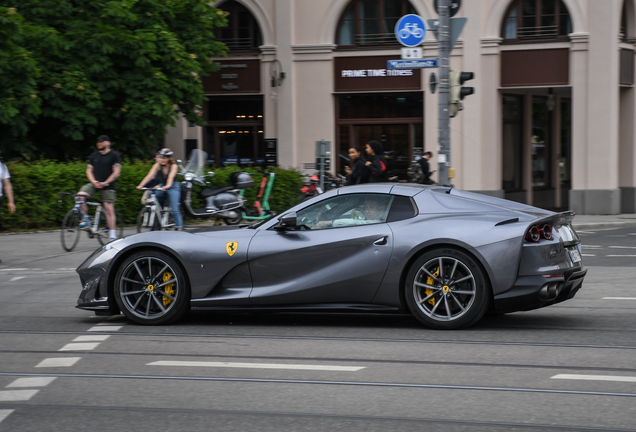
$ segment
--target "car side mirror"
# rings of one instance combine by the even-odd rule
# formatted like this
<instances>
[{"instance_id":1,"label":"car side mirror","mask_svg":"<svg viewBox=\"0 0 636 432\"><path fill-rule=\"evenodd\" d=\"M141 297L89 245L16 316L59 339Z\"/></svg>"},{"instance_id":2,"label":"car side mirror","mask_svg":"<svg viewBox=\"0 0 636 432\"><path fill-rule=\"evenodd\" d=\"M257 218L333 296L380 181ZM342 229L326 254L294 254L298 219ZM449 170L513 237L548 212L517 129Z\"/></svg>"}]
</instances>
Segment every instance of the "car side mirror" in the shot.
<instances>
[{"instance_id":1,"label":"car side mirror","mask_svg":"<svg viewBox=\"0 0 636 432\"><path fill-rule=\"evenodd\" d=\"M292 229L297 227L297 215L294 211L290 213L285 214L279 218L279 223L277 226L278 229Z\"/></svg>"}]
</instances>

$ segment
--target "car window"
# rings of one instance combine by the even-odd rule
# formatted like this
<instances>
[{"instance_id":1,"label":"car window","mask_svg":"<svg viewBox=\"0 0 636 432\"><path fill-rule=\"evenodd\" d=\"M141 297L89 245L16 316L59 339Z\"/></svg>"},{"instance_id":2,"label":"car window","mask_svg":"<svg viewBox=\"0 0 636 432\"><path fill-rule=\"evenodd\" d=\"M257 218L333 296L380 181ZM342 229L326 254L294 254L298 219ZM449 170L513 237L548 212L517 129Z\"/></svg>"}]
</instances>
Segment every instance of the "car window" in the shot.
<instances>
[{"instance_id":1,"label":"car window","mask_svg":"<svg viewBox=\"0 0 636 432\"><path fill-rule=\"evenodd\" d=\"M382 223L386 222L393 199L393 195L383 194L347 194L333 197L301 210L297 214L298 226L314 230L318 229L337 228Z\"/></svg>"},{"instance_id":2,"label":"car window","mask_svg":"<svg viewBox=\"0 0 636 432\"><path fill-rule=\"evenodd\" d=\"M411 218L417 214L417 209L412 199L408 197L404 196L395 196L393 200L389 214L386 222L393 222Z\"/></svg>"}]
</instances>

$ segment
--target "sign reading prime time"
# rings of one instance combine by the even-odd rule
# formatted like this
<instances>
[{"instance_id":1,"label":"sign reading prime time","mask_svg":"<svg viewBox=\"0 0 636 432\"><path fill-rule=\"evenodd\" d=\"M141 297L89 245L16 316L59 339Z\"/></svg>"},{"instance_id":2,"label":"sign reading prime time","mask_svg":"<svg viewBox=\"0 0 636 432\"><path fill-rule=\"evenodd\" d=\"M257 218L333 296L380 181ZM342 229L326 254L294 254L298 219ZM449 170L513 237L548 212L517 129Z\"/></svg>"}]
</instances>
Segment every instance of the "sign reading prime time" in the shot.
<instances>
[{"instance_id":1,"label":"sign reading prime time","mask_svg":"<svg viewBox=\"0 0 636 432\"><path fill-rule=\"evenodd\" d=\"M413 76L413 70L393 70L390 68L386 69L369 69L347 70L341 70L341 77L346 78L362 78L375 77L398 76ZM387 62L390 63L391 59ZM397 67L392 69L398 69Z\"/></svg>"}]
</instances>

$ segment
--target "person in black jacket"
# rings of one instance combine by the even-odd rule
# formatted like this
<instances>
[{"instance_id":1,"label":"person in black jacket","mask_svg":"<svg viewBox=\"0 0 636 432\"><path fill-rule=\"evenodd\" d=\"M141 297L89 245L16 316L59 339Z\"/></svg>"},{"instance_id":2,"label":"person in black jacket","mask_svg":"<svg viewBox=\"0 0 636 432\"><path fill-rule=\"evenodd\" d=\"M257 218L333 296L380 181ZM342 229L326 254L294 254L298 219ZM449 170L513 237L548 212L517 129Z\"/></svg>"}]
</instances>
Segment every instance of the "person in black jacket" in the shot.
<instances>
[{"instance_id":1,"label":"person in black jacket","mask_svg":"<svg viewBox=\"0 0 636 432\"><path fill-rule=\"evenodd\" d=\"M428 185L432 184L430 177L437 170L430 171L429 161L432 157L432 152L428 151L424 153L422 158L418 161L421 166L424 177L422 183Z\"/></svg>"},{"instance_id":2,"label":"person in black jacket","mask_svg":"<svg viewBox=\"0 0 636 432\"><path fill-rule=\"evenodd\" d=\"M348 153L351 163L351 167L347 166L343 167L347 176L346 181L346 185L352 185L364 183L368 183L366 172L366 167L364 162L361 156L360 150L356 147L352 147L348 149Z\"/></svg>"},{"instance_id":3,"label":"person in black jacket","mask_svg":"<svg viewBox=\"0 0 636 432\"><path fill-rule=\"evenodd\" d=\"M381 144L375 140L371 140L366 145L365 149L369 159L366 164L369 176L369 183L380 182L384 182L388 181L387 166L386 161L383 155L383 148Z\"/></svg>"}]
</instances>

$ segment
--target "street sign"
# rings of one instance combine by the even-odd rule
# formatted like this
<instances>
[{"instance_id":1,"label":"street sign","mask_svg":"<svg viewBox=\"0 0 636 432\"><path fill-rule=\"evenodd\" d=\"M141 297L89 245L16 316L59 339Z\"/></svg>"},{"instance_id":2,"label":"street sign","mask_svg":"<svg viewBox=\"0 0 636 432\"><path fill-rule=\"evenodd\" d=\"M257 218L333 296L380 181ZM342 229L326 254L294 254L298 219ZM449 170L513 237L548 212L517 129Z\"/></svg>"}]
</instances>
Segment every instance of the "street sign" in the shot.
<instances>
[{"instance_id":1,"label":"street sign","mask_svg":"<svg viewBox=\"0 0 636 432\"><path fill-rule=\"evenodd\" d=\"M401 57L403 60L418 59L422 59L423 57L423 52L422 48L401 48Z\"/></svg>"},{"instance_id":2,"label":"street sign","mask_svg":"<svg viewBox=\"0 0 636 432\"><path fill-rule=\"evenodd\" d=\"M456 15L461 6L461 0L451 0L450 5L449 11L450 15L448 16L452 17ZM439 0L434 0L434 5L435 11L439 14L438 6Z\"/></svg>"},{"instance_id":3,"label":"street sign","mask_svg":"<svg viewBox=\"0 0 636 432\"><path fill-rule=\"evenodd\" d=\"M387 69L392 70L416 69L431 68L438 68L438 59L433 59L406 60L387 60Z\"/></svg>"},{"instance_id":4,"label":"street sign","mask_svg":"<svg viewBox=\"0 0 636 432\"><path fill-rule=\"evenodd\" d=\"M403 45L407 47L415 47L419 45L423 42L426 35L426 25L423 19L418 15L411 14L400 17L395 27L395 34L398 41Z\"/></svg>"},{"instance_id":5,"label":"street sign","mask_svg":"<svg viewBox=\"0 0 636 432\"><path fill-rule=\"evenodd\" d=\"M468 19L462 16L461 18L450 18L450 46L451 52L457 41L458 37L461 33ZM427 20L429 28L436 38L438 38L437 31L439 23L439 19L430 19Z\"/></svg>"}]
</instances>

